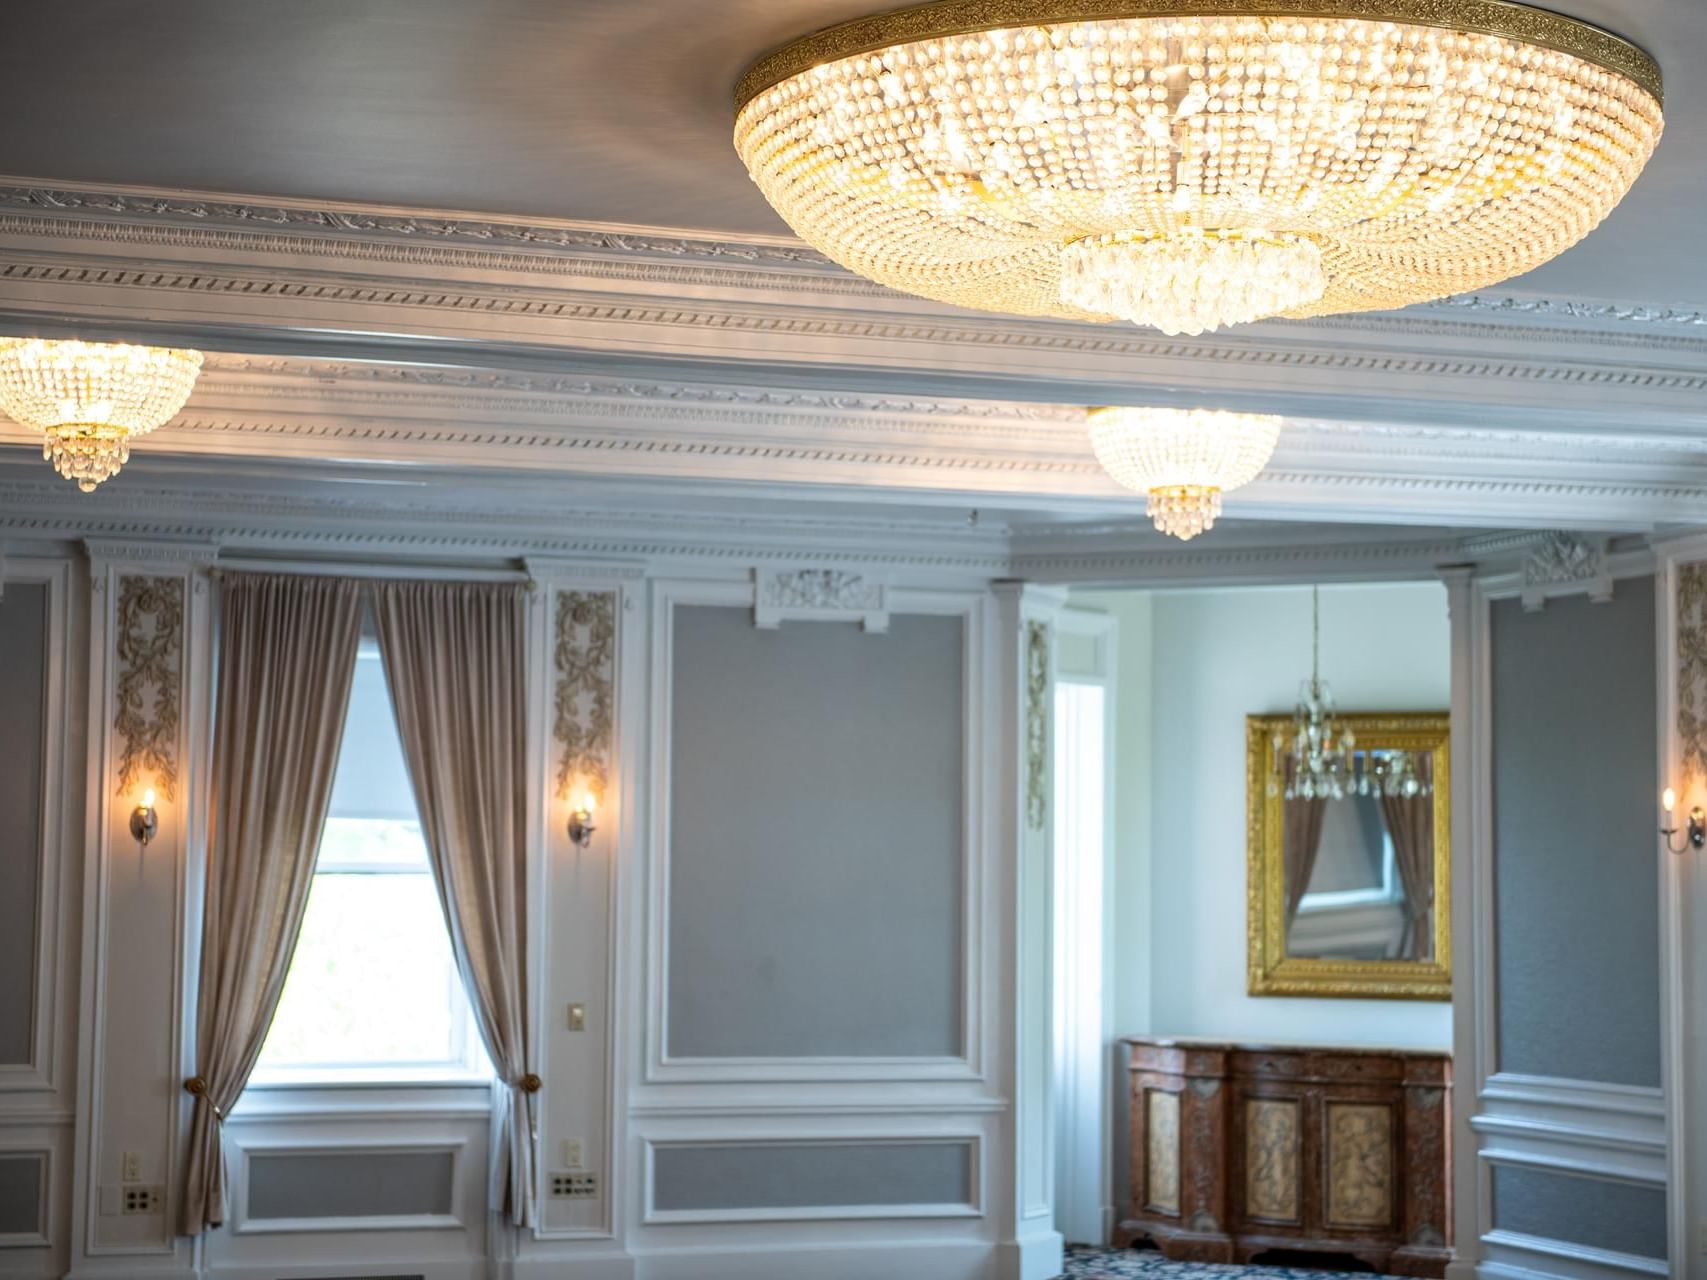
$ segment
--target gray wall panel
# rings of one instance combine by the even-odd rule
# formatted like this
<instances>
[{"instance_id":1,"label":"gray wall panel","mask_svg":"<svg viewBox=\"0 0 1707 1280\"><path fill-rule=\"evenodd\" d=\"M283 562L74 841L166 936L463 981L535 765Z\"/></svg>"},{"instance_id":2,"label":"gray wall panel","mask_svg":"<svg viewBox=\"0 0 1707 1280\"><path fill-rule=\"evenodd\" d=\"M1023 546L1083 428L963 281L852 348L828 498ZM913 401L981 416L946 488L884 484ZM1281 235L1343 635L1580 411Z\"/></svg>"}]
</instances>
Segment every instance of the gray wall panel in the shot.
<instances>
[{"instance_id":1,"label":"gray wall panel","mask_svg":"<svg viewBox=\"0 0 1707 1280\"><path fill-rule=\"evenodd\" d=\"M1662 1188L1640 1186L1514 1166L1494 1165L1493 1170L1493 1223L1496 1228L1652 1258L1666 1257L1666 1194Z\"/></svg>"},{"instance_id":2,"label":"gray wall panel","mask_svg":"<svg viewBox=\"0 0 1707 1280\"><path fill-rule=\"evenodd\" d=\"M34 1235L42 1232L45 1217L43 1199L44 1193L43 1178L46 1162L43 1156L34 1152L23 1154L0 1154L0 1235Z\"/></svg>"},{"instance_id":3,"label":"gray wall panel","mask_svg":"<svg viewBox=\"0 0 1707 1280\"><path fill-rule=\"evenodd\" d=\"M657 1147L654 1152L654 1207L663 1210L783 1209L842 1206L965 1205L972 1200L972 1145L968 1142L918 1144L876 1143L784 1143Z\"/></svg>"},{"instance_id":4,"label":"gray wall panel","mask_svg":"<svg viewBox=\"0 0 1707 1280\"><path fill-rule=\"evenodd\" d=\"M452 1212L454 1153L430 1150L417 1152L363 1152L260 1155L252 1152L249 1158L248 1218L254 1219L283 1219L444 1215Z\"/></svg>"},{"instance_id":5,"label":"gray wall panel","mask_svg":"<svg viewBox=\"0 0 1707 1280\"><path fill-rule=\"evenodd\" d=\"M851 624L795 623L770 631L755 629L748 608L678 606L675 611L672 732L668 1046L672 1056L951 1056L961 1052L964 626L960 618L894 615L888 635L867 635Z\"/></svg>"},{"instance_id":6,"label":"gray wall panel","mask_svg":"<svg viewBox=\"0 0 1707 1280\"><path fill-rule=\"evenodd\" d=\"M1498 1070L1658 1088L1661 1082L1657 872L1653 841L1657 809L1655 608L1653 578L1618 580L1613 601L1595 605L1581 595L1554 599L1540 613L1525 613L1515 598L1491 604L1496 967L1498 986Z\"/></svg>"},{"instance_id":7,"label":"gray wall panel","mask_svg":"<svg viewBox=\"0 0 1707 1280\"><path fill-rule=\"evenodd\" d=\"M8 583L0 604L0 723L6 743L5 767L0 769L0 933L0 1064L28 1064L32 1056L33 998L36 974L36 915L41 867L43 753L45 721L48 586L40 583Z\"/></svg>"}]
</instances>

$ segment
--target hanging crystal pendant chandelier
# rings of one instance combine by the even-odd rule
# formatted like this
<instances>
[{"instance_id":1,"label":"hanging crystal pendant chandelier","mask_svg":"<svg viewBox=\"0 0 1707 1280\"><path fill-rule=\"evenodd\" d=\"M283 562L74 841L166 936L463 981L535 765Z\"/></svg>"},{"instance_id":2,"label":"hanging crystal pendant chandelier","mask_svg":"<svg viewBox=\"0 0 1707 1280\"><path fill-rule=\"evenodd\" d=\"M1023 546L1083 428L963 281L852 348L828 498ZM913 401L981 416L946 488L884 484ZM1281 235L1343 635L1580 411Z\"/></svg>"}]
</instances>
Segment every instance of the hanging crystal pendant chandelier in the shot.
<instances>
[{"instance_id":1,"label":"hanging crystal pendant chandelier","mask_svg":"<svg viewBox=\"0 0 1707 1280\"><path fill-rule=\"evenodd\" d=\"M1215 411L1110 406L1087 410L1092 446L1100 464L1119 484L1147 495L1147 513L1160 531L1186 541L1209 529L1222 511L1221 495L1248 483L1258 475L1273 453L1281 423L1280 417Z\"/></svg>"},{"instance_id":2,"label":"hanging crystal pendant chandelier","mask_svg":"<svg viewBox=\"0 0 1707 1280\"><path fill-rule=\"evenodd\" d=\"M43 433L43 457L87 494L113 475L129 460L129 441L164 424L180 411L192 390L204 359L199 351L70 340L0 339L0 407L16 421Z\"/></svg>"},{"instance_id":3,"label":"hanging crystal pendant chandelier","mask_svg":"<svg viewBox=\"0 0 1707 1280\"><path fill-rule=\"evenodd\" d=\"M1507 0L939 0L822 29L758 60L738 84L735 146L764 196L802 238L848 269L905 292L974 309L1078 319L1123 319L1186 335L1274 315L1307 316L1392 308L1489 286L1539 266L1583 238L1619 202L1644 167L1662 132L1661 73L1648 53L1592 25Z\"/></svg>"},{"instance_id":4,"label":"hanging crystal pendant chandelier","mask_svg":"<svg viewBox=\"0 0 1707 1280\"><path fill-rule=\"evenodd\" d=\"M1312 669L1310 677L1302 682L1290 737L1274 736L1275 775L1270 782L1270 792L1282 790L1286 799L1338 799L1363 787L1355 766L1356 735L1338 720L1331 688L1319 674L1319 588L1312 586Z\"/></svg>"}]
</instances>

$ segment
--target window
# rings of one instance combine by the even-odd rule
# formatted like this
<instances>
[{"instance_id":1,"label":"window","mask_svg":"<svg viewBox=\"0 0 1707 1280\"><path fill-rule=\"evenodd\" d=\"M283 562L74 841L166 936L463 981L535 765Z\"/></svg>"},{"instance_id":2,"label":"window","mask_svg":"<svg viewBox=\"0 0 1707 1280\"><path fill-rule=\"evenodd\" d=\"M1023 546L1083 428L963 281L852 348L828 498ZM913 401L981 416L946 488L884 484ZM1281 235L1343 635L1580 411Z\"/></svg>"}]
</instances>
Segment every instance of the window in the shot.
<instances>
[{"instance_id":1,"label":"window","mask_svg":"<svg viewBox=\"0 0 1707 1280\"><path fill-rule=\"evenodd\" d=\"M330 806L302 928L281 999L259 1060L255 1082L380 1080L401 1081L490 1075L490 1067L470 1012L434 884L378 649L364 641L358 658Z\"/></svg>"}]
</instances>

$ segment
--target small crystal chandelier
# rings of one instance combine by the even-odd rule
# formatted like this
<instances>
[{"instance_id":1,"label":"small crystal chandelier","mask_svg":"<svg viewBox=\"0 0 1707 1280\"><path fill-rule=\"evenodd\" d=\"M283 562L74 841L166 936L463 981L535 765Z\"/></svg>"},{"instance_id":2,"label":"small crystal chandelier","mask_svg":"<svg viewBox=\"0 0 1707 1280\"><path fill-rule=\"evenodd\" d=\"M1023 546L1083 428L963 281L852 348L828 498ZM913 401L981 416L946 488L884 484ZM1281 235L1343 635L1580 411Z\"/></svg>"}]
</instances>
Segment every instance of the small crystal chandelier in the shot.
<instances>
[{"instance_id":1,"label":"small crystal chandelier","mask_svg":"<svg viewBox=\"0 0 1707 1280\"><path fill-rule=\"evenodd\" d=\"M1268 462L1278 438L1281 419L1275 416L1211 411L1111 406L1087 410L1092 445L1099 462L1112 478L1125 487L1148 494L1147 513L1160 531L1186 541L1211 528L1222 509L1222 494L1251 482Z\"/></svg>"},{"instance_id":2,"label":"small crystal chandelier","mask_svg":"<svg viewBox=\"0 0 1707 1280\"><path fill-rule=\"evenodd\" d=\"M179 412L191 393L203 362L200 351L88 342L78 340L0 339L0 406L15 421L44 433L43 457L87 494L113 475L128 461L130 440L158 428Z\"/></svg>"},{"instance_id":3,"label":"small crystal chandelier","mask_svg":"<svg viewBox=\"0 0 1707 1280\"><path fill-rule=\"evenodd\" d=\"M1338 719L1330 686L1319 677L1319 587L1312 586L1312 675L1301 683L1290 739L1278 734L1274 736L1274 775L1269 784L1271 794L1283 788L1285 799L1338 799L1365 788L1355 767L1356 735Z\"/></svg>"},{"instance_id":4,"label":"small crystal chandelier","mask_svg":"<svg viewBox=\"0 0 1707 1280\"><path fill-rule=\"evenodd\" d=\"M1259 319L1389 309L1486 287L1535 268L1577 243L1618 203L1645 166L1663 130L1661 72L1650 55L1618 36L1556 13L1508 0L938 0L825 27L761 57L736 86L735 147L763 195L802 239L865 278L928 299L989 311L1090 320L1125 319L1176 335Z\"/></svg>"}]
</instances>

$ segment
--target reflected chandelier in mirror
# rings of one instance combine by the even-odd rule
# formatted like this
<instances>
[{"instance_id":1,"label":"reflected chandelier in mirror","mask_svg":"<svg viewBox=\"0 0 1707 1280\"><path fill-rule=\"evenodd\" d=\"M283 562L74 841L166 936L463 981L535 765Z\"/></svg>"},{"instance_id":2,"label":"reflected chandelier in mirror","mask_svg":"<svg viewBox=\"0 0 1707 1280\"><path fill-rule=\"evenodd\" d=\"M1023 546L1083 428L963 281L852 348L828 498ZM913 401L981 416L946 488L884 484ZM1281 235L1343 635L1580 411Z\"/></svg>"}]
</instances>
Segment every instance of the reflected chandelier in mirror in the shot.
<instances>
[{"instance_id":1,"label":"reflected chandelier in mirror","mask_svg":"<svg viewBox=\"0 0 1707 1280\"><path fill-rule=\"evenodd\" d=\"M1249 994L1450 1000L1450 830L1449 717L1443 713L1365 713L1337 715L1344 739L1341 784L1328 790L1302 786L1294 775L1297 758L1288 749L1294 718L1285 714L1247 717L1248 939Z\"/></svg>"}]
</instances>

